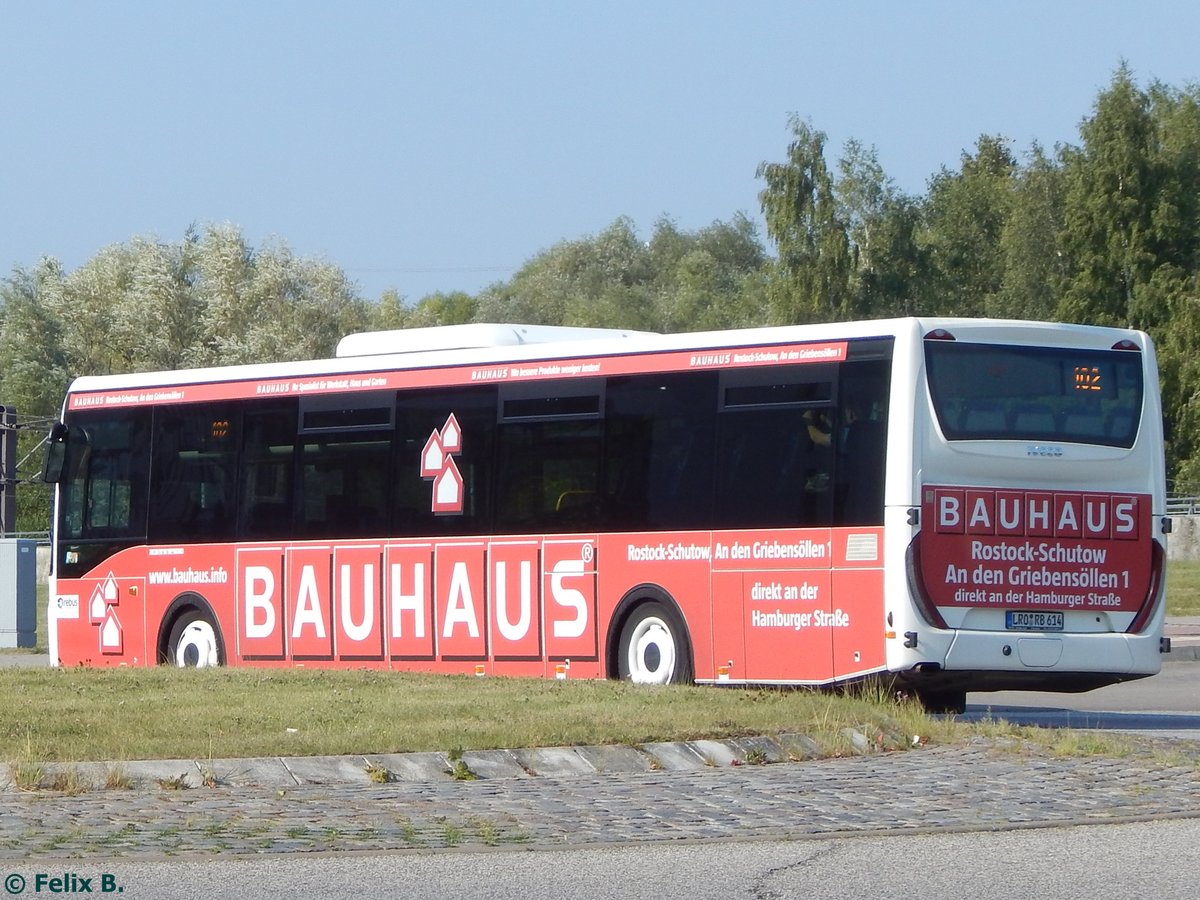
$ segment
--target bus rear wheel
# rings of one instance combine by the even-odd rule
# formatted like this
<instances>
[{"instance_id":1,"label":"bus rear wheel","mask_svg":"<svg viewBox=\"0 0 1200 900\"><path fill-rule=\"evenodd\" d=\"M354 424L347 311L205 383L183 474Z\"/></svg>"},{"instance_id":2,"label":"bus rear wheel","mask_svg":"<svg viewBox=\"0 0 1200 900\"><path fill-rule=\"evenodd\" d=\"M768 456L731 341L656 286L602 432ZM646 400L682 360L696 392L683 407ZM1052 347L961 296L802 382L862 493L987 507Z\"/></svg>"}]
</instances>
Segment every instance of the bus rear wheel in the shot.
<instances>
[{"instance_id":1,"label":"bus rear wheel","mask_svg":"<svg viewBox=\"0 0 1200 900\"><path fill-rule=\"evenodd\" d=\"M216 627L207 614L199 610L189 610L181 615L172 627L167 647L167 663L180 668L201 668L223 666L223 647Z\"/></svg>"},{"instance_id":2,"label":"bus rear wheel","mask_svg":"<svg viewBox=\"0 0 1200 900\"><path fill-rule=\"evenodd\" d=\"M959 715L964 713L966 708L966 690L958 690L927 691L921 690L917 692L918 698L926 712L932 714L948 714Z\"/></svg>"},{"instance_id":3,"label":"bus rear wheel","mask_svg":"<svg viewBox=\"0 0 1200 900\"><path fill-rule=\"evenodd\" d=\"M630 614L621 631L618 654L618 677L636 684L669 684L692 683L692 660L685 628L675 612L663 603L652 601L641 604Z\"/></svg>"}]
</instances>

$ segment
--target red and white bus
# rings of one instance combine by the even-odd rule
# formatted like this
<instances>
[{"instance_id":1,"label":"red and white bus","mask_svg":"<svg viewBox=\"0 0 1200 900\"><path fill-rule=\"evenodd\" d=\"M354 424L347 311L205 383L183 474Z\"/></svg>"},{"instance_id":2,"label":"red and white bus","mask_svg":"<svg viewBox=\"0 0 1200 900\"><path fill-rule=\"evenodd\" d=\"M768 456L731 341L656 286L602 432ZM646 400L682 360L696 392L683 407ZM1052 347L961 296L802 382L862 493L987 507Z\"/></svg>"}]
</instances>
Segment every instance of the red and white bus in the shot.
<instances>
[{"instance_id":1,"label":"red and white bus","mask_svg":"<svg viewBox=\"0 0 1200 900\"><path fill-rule=\"evenodd\" d=\"M491 675L628 678L636 682L822 685L891 674L934 708L960 708L969 689L1082 690L1158 672L1163 616L1165 477L1155 354L1147 335L1129 330L1012 321L907 319L672 335L519 326L459 326L349 336L331 360L80 378L72 384L48 451L45 478L57 484L48 624L51 658L59 665L351 666Z\"/></svg>"}]
</instances>

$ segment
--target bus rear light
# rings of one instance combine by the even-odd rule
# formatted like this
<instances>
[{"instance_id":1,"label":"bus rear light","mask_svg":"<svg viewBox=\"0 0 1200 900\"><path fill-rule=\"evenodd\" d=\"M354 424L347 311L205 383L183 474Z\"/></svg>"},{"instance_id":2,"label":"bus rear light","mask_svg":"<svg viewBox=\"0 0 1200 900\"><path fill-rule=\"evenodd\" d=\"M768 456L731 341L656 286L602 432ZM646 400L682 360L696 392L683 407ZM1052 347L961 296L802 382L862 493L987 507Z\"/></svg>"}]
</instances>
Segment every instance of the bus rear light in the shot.
<instances>
[{"instance_id":1,"label":"bus rear light","mask_svg":"<svg viewBox=\"0 0 1200 900\"><path fill-rule=\"evenodd\" d=\"M1118 350L1140 352L1141 348L1135 343L1127 339L1124 339L1112 345L1111 349Z\"/></svg>"},{"instance_id":2,"label":"bus rear light","mask_svg":"<svg viewBox=\"0 0 1200 900\"><path fill-rule=\"evenodd\" d=\"M948 626L930 597L921 576L920 553L920 542L921 536L919 532L909 544L906 554L906 572L910 593L921 616L932 627L945 630Z\"/></svg>"},{"instance_id":3,"label":"bus rear light","mask_svg":"<svg viewBox=\"0 0 1200 900\"><path fill-rule=\"evenodd\" d=\"M924 336L924 340L929 340L952 341L956 340L955 336L944 329L938 328L931 331Z\"/></svg>"},{"instance_id":4,"label":"bus rear light","mask_svg":"<svg viewBox=\"0 0 1200 900\"><path fill-rule=\"evenodd\" d=\"M1160 593L1165 565L1165 555L1161 544L1156 540L1151 540L1152 553L1150 577L1146 596L1138 612L1129 626L1126 633L1142 633L1158 608Z\"/></svg>"}]
</instances>

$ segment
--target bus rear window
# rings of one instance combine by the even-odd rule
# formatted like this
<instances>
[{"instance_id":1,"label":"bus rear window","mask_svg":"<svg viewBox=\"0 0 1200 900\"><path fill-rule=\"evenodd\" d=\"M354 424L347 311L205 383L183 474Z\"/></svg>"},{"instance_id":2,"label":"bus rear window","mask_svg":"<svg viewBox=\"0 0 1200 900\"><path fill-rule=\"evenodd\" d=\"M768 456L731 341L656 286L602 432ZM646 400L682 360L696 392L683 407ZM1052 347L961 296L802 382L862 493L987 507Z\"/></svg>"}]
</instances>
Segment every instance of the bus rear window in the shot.
<instances>
[{"instance_id":1,"label":"bus rear window","mask_svg":"<svg viewBox=\"0 0 1200 900\"><path fill-rule=\"evenodd\" d=\"M942 432L948 440L1027 440L1084 443L1130 448L1136 438L1143 400L1142 355L1138 352L1011 346L943 341L926 341L925 352L930 393Z\"/></svg>"}]
</instances>

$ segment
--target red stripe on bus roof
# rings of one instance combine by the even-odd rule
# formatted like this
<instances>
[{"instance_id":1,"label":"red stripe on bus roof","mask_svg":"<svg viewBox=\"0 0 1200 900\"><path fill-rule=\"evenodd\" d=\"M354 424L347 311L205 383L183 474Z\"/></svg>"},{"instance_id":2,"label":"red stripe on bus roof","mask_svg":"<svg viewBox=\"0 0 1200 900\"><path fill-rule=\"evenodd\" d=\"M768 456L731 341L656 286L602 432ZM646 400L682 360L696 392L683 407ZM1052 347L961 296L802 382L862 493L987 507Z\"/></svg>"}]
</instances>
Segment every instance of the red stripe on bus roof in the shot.
<instances>
[{"instance_id":1,"label":"red stripe on bus roof","mask_svg":"<svg viewBox=\"0 0 1200 900\"><path fill-rule=\"evenodd\" d=\"M265 379L252 379L71 393L68 408L74 410L157 404L172 404L276 396L293 396L354 391L387 390L521 382L544 379L595 377L695 370L711 370L842 361L846 360L847 341L751 346L584 358L566 358L405 370L389 370Z\"/></svg>"}]
</instances>

